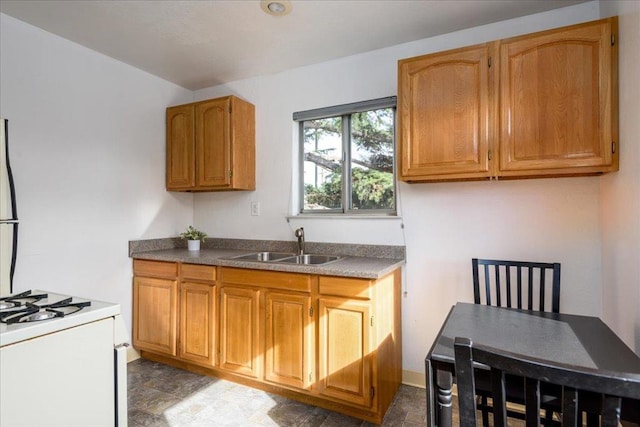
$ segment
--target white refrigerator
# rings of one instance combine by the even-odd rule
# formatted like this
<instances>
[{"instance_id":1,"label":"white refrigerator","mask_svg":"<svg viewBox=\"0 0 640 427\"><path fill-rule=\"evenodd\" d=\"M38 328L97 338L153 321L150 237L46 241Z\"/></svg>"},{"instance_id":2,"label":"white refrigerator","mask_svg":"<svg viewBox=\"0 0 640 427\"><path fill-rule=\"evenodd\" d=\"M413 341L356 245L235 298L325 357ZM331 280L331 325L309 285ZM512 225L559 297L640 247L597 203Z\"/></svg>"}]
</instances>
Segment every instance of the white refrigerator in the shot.
<instances>
[{"instance_id":1,"label":"white refrigerator","mask_svg":"<svg viewBox=\"0 0 640 427\"><path fill-rule=\"evenodd\" d=\"M18 222L15 189L11 167L9 159L8 132L8 120L0 118L0 296L8 295L12 293L13 289L13 278L16 265L18 236Z\"/></svg>"}]
</instances>

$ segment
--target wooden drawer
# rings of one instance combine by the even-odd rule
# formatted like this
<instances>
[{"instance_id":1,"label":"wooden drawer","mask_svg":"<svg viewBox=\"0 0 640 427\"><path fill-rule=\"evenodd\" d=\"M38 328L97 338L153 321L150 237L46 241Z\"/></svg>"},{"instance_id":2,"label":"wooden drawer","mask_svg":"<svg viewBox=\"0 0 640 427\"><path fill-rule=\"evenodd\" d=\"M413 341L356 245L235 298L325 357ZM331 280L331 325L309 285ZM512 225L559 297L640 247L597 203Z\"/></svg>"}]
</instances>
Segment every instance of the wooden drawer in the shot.
<instances>
[{"instance_id":1,"label":"wooden drawer","mask_svg":"<svg viewBox=\"0 0 640 427\"><path fill-rule=\"evenodd\" d=\"M319 278L319 293L325 295L330 295L368 299L372 299L373 285L373 281L364 279L359 279L339 277L321 276Z\"/></svg>"},{"instance_id":2,"label":"wooden drawer","mask_svg":"<svg viewBox=\"0 0 640 427\"><path fill-rule=\"evenodd\" d=\"M154 261L146 260L134 259L133 268L134 275L139 276L165 278L176 279L178 274L178 264L173 262Z\"/></svg>"},{"instance_id":3,"label":"wooden drawer","mask_svg":"<svg viewBox=\"0 0 640 427\"><path fill-rule=\"evenodd\" d=\"M189 264L181 264L181 279L186 279L206 281L216 281L216 267L212 266L205 265Z\"/></svg>"},{"instance_id":4,"label":"wooden drawer","mask_svg":"<svg viewBox=\"0 0 640 427\"><path fill-rule=\"evenodd\" d=\"M257 270L230 268L221 268L221 282L226 283L240 284L286 290L309 292L311 291L311 276L304 274L277 272Z\"/></svg>"}]
</instances>

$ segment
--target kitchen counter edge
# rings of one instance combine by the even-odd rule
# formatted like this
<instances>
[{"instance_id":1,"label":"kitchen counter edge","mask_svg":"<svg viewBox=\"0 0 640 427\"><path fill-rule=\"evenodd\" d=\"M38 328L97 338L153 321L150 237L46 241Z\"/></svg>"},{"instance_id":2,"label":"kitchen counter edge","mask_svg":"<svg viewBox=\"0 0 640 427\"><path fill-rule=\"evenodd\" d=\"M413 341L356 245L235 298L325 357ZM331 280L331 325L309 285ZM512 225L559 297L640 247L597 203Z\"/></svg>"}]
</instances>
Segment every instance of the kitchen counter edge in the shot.
<instances>
[{"instance_id":1,"label":"kitchen counter edge","mask_svg":"<svg viewBox=\"0 0 640 427\"><path fill-rule=\"evenodd\" d=\"M176 248L132 253L131 258L136 259L187 263L194 264L262 270L308 274L359 278L368 279L379 279L405 264L405 259L371 257L345 256L338 260L324 265L307 266L255 261L235 260L229 258L251 253L257 251L252 251L233 249L203 249L199 251L190 251L186 249Z\"/></svg>"}]
</instances>

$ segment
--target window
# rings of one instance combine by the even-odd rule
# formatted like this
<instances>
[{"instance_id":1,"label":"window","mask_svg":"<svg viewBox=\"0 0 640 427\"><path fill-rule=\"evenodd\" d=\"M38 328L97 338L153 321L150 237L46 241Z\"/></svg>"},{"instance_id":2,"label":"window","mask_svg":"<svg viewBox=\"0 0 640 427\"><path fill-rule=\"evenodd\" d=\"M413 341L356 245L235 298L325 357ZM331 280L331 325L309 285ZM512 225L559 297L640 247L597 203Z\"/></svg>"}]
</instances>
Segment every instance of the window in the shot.
<instances>
[{"instance_id":1,"label":"window","mask_svg":"<svg viewBox=\"0 0 640 427\"><path fill-rule=\"evenodd\" d=\"M300 145L300 212L305 213L396 214L395 170L395 122L396 96L368 101L294 113L294 120L299 121Z\"/></svg>"}]
</instances>

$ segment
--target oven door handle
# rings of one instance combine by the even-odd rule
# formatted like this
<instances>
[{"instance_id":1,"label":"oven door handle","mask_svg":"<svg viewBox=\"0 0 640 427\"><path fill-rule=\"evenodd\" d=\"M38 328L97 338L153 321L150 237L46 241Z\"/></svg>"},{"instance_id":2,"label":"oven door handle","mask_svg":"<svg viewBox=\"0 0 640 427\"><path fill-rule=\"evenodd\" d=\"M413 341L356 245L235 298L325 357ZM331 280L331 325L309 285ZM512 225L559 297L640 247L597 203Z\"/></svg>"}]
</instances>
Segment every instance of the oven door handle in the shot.
<instances>
[{"instance_id":1,"label":"oven door handle","mask_svg":"<svg viewBox=\"0 0 640 427\"><path fill-rule=\"evenodd\" d=\"M115 383L115 427L127 427L127 419L128 415L127 402L127 348L130 344L124 343L114 347Z\"/></svg>"}]
</instances>

